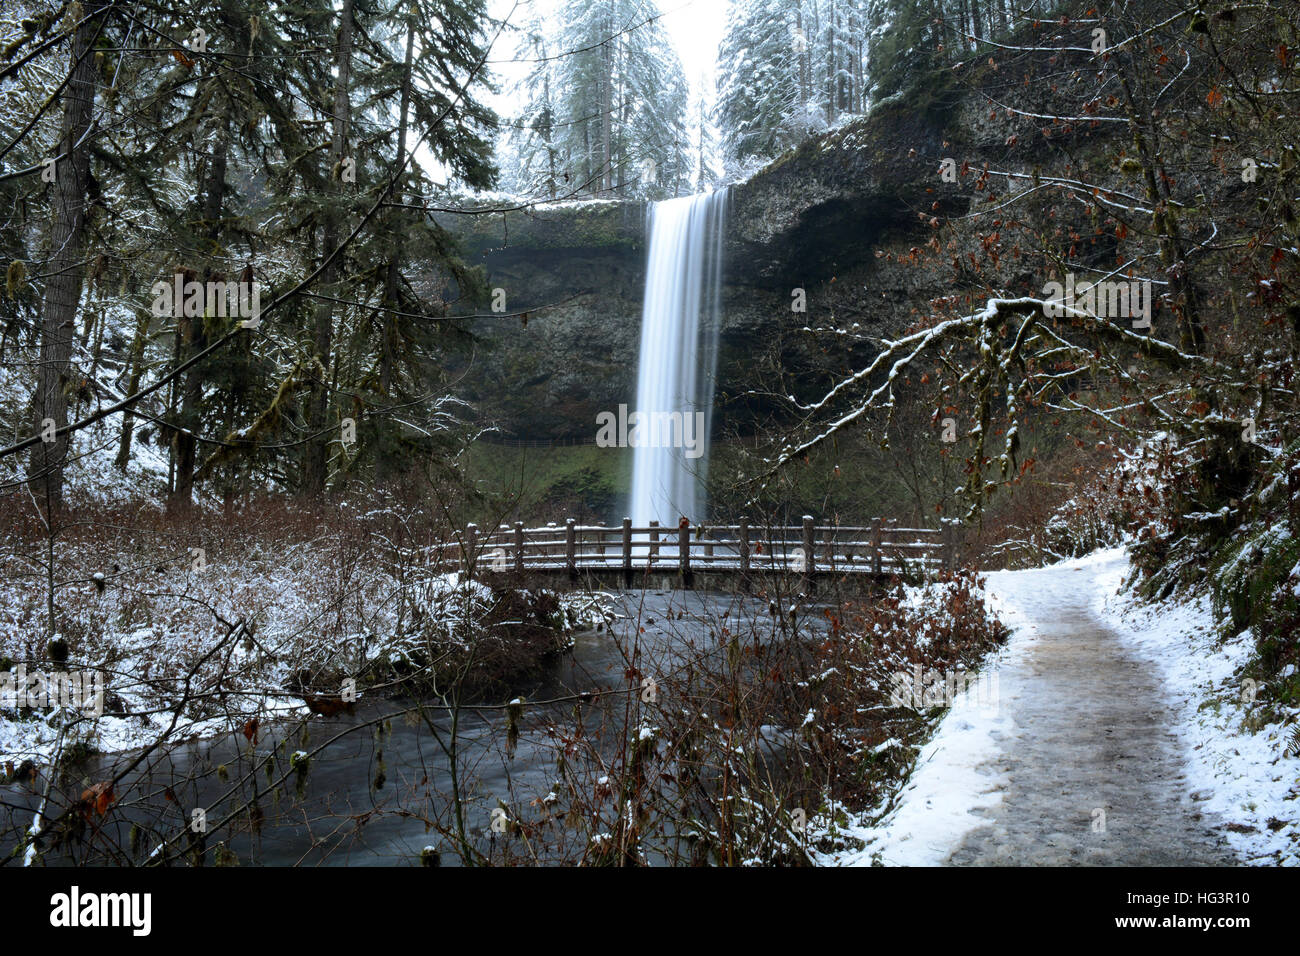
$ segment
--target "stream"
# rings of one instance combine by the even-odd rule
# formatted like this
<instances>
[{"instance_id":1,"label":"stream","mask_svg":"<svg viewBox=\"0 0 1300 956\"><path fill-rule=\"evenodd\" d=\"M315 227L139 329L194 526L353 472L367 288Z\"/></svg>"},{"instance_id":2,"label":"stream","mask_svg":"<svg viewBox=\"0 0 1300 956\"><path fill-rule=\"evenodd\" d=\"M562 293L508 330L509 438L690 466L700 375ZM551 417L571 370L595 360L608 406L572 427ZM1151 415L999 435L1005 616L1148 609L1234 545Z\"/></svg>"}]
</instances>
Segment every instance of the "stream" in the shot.
<instances>
[{"instance_id":1,"label":"stream","mask_svg":"<svg viewBox=\"0 0 1300 956\"><path fill-rule=\"evenodd\" d=\"M103 831L75 843L73 853L45 850L44 865L84 863L89 846L91 862L110 862L103 855L110 845L128 846L133 821L149 832L131 858L140 861L162 834L179 834L195 806L207 808L209 863L213 847L222 841L243 865L419 865L425 847L437 853L436 865L459 865L455 842L425 824L432 815L450 826L453 787L447 757L426 725L397 716L381 728L364 726L379 717L404 709L401 700L362 700L353 715L320 718L259 734L255 755L261 759L277 747L276 778L289 769L288 755L299 749L309 751L354 727L313 756L300 788L294 775L273 791L262 772L253 773L252 743L239 734L175 745L119 785L115 809ZM547 858L546 848L493 832L493 809L503 805L525 820L536 815L556 780L557 744L547 728L572 729L580 706L584 728L603 727L598 748L610 749L626 730L627 665L620 649L637 637L642 673L679 666L693 655L717 649L719 624L764 641L774 633L767 601L711 592L683 591L617 593L614 611L621 616L605 629L575 633L571 651L555 658L544 677L514 692L528 701L546 701L591 692L592 699L579 705L572 700L526 705L514 754L506 753L506 716L501 709L463 711L457 736L466 834L475 847L499 861L495 840L515 840L510 854ZM232 803L221 800L241 778L245 781L239 803L244 805L256 779L263 818L258 828L249 827L245 810L233 828L220 826ZM96 756L82 771L88 781L110 778L129 753ZM38 795L25 788L8 787L5 801L35 809ZM433 718L445 738L450 718L443 712ZM0 853L8 853L14 834L0 839ZM215 770L222 764L227 771L224 781Z\"/></svg>"}]
</instances>

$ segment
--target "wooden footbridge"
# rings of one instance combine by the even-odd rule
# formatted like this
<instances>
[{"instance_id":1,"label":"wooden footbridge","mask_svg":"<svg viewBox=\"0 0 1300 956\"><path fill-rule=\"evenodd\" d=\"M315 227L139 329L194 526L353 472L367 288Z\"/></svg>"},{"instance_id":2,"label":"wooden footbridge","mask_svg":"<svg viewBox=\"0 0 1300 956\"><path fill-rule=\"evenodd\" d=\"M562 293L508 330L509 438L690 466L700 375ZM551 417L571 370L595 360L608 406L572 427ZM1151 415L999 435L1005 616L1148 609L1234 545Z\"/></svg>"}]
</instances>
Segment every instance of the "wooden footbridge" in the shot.
<instances>
[{"instance_id":1,"label":"wooden footbridge","mask_svg":"<svg viewBox=\"0 0 1300 956\"><path fill-rule=\"evenodd\" d=\"M803 588L815 590L818 583L851 578L867 581L897 574L920 576L957 567L959 543L956 523L945 520L939 528L899 527L896 522L877 518L865 527L818 523L809 515L797 526L751 525L744 517L736 525L692 524L683 519L675 528L651 521L647 527L634 527L626 517L620 526L579 525L574 519L529 529L521 522L486 531L470 523L459 546L462 570L483 581L502 576L543 579L560 586L579 584L632 587L748 586L754 578L775 574L801 578Z\"/></svg>"}]
</instances>

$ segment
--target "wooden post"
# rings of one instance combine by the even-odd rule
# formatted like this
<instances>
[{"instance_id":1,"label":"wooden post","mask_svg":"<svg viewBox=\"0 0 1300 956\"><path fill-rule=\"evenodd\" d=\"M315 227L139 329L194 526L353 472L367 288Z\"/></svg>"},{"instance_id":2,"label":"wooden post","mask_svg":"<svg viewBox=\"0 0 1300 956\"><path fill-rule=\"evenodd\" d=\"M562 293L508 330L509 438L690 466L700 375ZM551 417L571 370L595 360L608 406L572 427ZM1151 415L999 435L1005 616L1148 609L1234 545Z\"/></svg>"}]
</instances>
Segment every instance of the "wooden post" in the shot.
<instances>
[{"instance_id":1,"label":"wooden post","mask_svg":"<svg viewBox=\"0 0 1300 956\"><path fill-rule=\"evenodd\" d=\"M679 569L682 580L682 586L689 589L692 584L690 558L690 550L691 546L689 522L683 521L679 524L678 535L679 561Z\"/></svg>"},{"instance_id":2,"label":"wooden post","mask_svg":"<svg viewBox=\"0 0 1300 956\"><path fill-rule=\"evenodd\" d=\"M825 565L833 572L835 568L834 533L834 527L828 523L825 529L824 541L825 547L823 554Z\"/></svg>"},{"instance_id":3,"label":"wooden post","mask_svg":"<svg viewBox=\"0 0 1300 956\"><path fill-rule=\"evenodd\" d=\"M650 545L648 551L648 565L653 566L659 551L659 523L656 519L649 522L650 532Z\"/></svg>"},{"instance_id":4,"label":"wooden post","mask_svg":"<svg viewBox=\"0 0 1300 956\"><path fill-rule=\"evenodd\" d=\"M741 574L747 577L750 569L749 529L747 517L742 516L739 520L738 532L739 542L739 559Z\"/></svg>"},{"instance_id":5,"label":"wooden post","mask_svg":"<svg viewBox=\"0 0 1300 956\"><path fill-rule=\"evenodd\" d=\"M804 554L804 565L803 572L806 590L810 591L816 563L815 550L815 531L814 518L809 515L804 515L802 521L802 546Z\"/></svg>"},{"instance_id":6,"label":"wooden post","mask_svg":"<svg viewBox=\"0 0 1300 956\"><path fill-rule=\"evenodd\" d=\"M565 541L565 552L566 566L570 580L577 579L576 555L576 523L574 518L567 518L566 522Z\"/></svg>"},{"instance_id":7,"label":"wooden post","mask_svg":"<svg viewBox=\"0 0 1300 956\"><path fill-rule=\"evenodd\" d=\"M631 588L633 578L632 561L632 534L630 517L624 517L622 524L622 553L625 587Z\"/></svg>"},{"instance_id":8,"label":"wooden post","mask_svg":"<svg viewBox=\"0 0 1300 956\"><path fill-rule=\"evenodd\" d=\"M956 565L956 539L953 524L948 518L942 519L943 527L942 566L945 571L952 572Z\"/></svg>"},{"instance_id":9,"label":"wooden post","mask_svg":"<svg viewBox=\"0 0 1300 956\"><path fill-rule=\"evenodd\" d=\"M477 547L477 527L473 522L467 525L465 540L466 549L465 558L465 565L466 575L468 579L472 580L474 576Z\"/></svg>"},{"instance_id":10,"label":"wooden post","mask_svg":"<svg viewBox=\"0 0 1300 956\"><path fill-rule=\"evenodd\" d=\"M516 522L514 527L515 549L515 562L516 572L521 576L524 572L525 563L524 554L524 526L522 522Z\"/></svg>"},{"instance_id":11,"label":"wooden post","mask_svg":"<svg viewBox=\"0 0 1300 956\"><path fill-rule=\"evenodd\" d=\"M872 559L872 570L875 575L880 575L882 571L882 519L876 516L872 523L871 537Z\"/></svg>"}]
</instances>

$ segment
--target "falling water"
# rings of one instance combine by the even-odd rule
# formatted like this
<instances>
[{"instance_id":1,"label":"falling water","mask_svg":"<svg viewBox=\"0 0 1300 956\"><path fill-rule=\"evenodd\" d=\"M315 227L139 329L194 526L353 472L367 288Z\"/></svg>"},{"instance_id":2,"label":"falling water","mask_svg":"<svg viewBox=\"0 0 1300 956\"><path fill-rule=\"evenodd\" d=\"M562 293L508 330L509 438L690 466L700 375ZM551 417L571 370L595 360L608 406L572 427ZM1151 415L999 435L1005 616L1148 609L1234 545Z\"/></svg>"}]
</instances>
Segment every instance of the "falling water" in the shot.
<instances>
[{"instance_id":1,"label":"falling water","mask_svg":"<svg viewBox=\"0 0 1300 956\"><path fill-rule=\"evenodd\" d=\"M704 519L706 473L719 329L722 236L728 193L724 190L655 203L649 209L648 226L650 239L643 309L637 394L634 409L641 423L634 458L630 516L635 526L645 527L652 519L673 527L682 515L694 522ZM646 433L648 421L669 422L674 434Z\"/></svg>"}]
</instances>

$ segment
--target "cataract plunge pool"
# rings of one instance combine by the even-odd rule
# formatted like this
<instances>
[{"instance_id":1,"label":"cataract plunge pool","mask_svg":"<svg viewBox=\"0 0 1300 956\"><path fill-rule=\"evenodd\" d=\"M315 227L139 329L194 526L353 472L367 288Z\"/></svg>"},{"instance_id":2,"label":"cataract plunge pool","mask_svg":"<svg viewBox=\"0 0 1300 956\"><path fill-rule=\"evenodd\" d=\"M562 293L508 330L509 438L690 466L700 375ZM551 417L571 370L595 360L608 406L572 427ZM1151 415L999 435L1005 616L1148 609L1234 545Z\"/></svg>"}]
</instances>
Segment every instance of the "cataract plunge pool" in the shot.
<instances>
[{"instance_id":1,"label":"cataract plunge pool","mask_svg":"<svg viewBox=\"0 0 1300 956\"><path fill-rule=\"evenodd\" d=\"M213 740L186 742L157 751L122 777L114 791L115 808L101 826L120 828L101 843L123 847L138 844L131 861L97 858L93 832L59 846L47 839L40 855L44 864L144 862L165 837L174 862L200 841L210 866L218 846L226 861L249 865L420 865L459 865L454 791L460 789L466 840L490 862L575 862L593 838L592 821L563 820L578 802L589 808L605 797L599 817L608 828L619 797L609 792L624 765L619 741L630 740L629 753L655 717L638 699L669 692L676 675L726 651L728 641L769 645L816 626L821 614L800 614L796 627L771 615L768 601L685 589L671 592L629 591L615 594L609 627L575 634L571 649L555 658L545 675L513 691L526 701L513 736L500 694L460 710L456 730L456 775L450 771L451 719L446 710L425 709L438 735L418 717L418 705L372 693L359 701L355 712L259 728L255 743L238 731ZM95 756L75 771L89 783L119 776L138 753ZM40 800L40 782L5 788L12 821L31 818ZM301 781L291 765L297 751L313 754ZM199 840L192 827L193 808L203 808L206 831ZM561 784L560 755L569 765L568 788ZM14 847L12 829L0 849L6 856ZM647 862L663 862L663 856L650 848ZM274 772L265 773L272 752ZM62 808L50 807L47 820Z\"/></svg>"}]
</instances>

